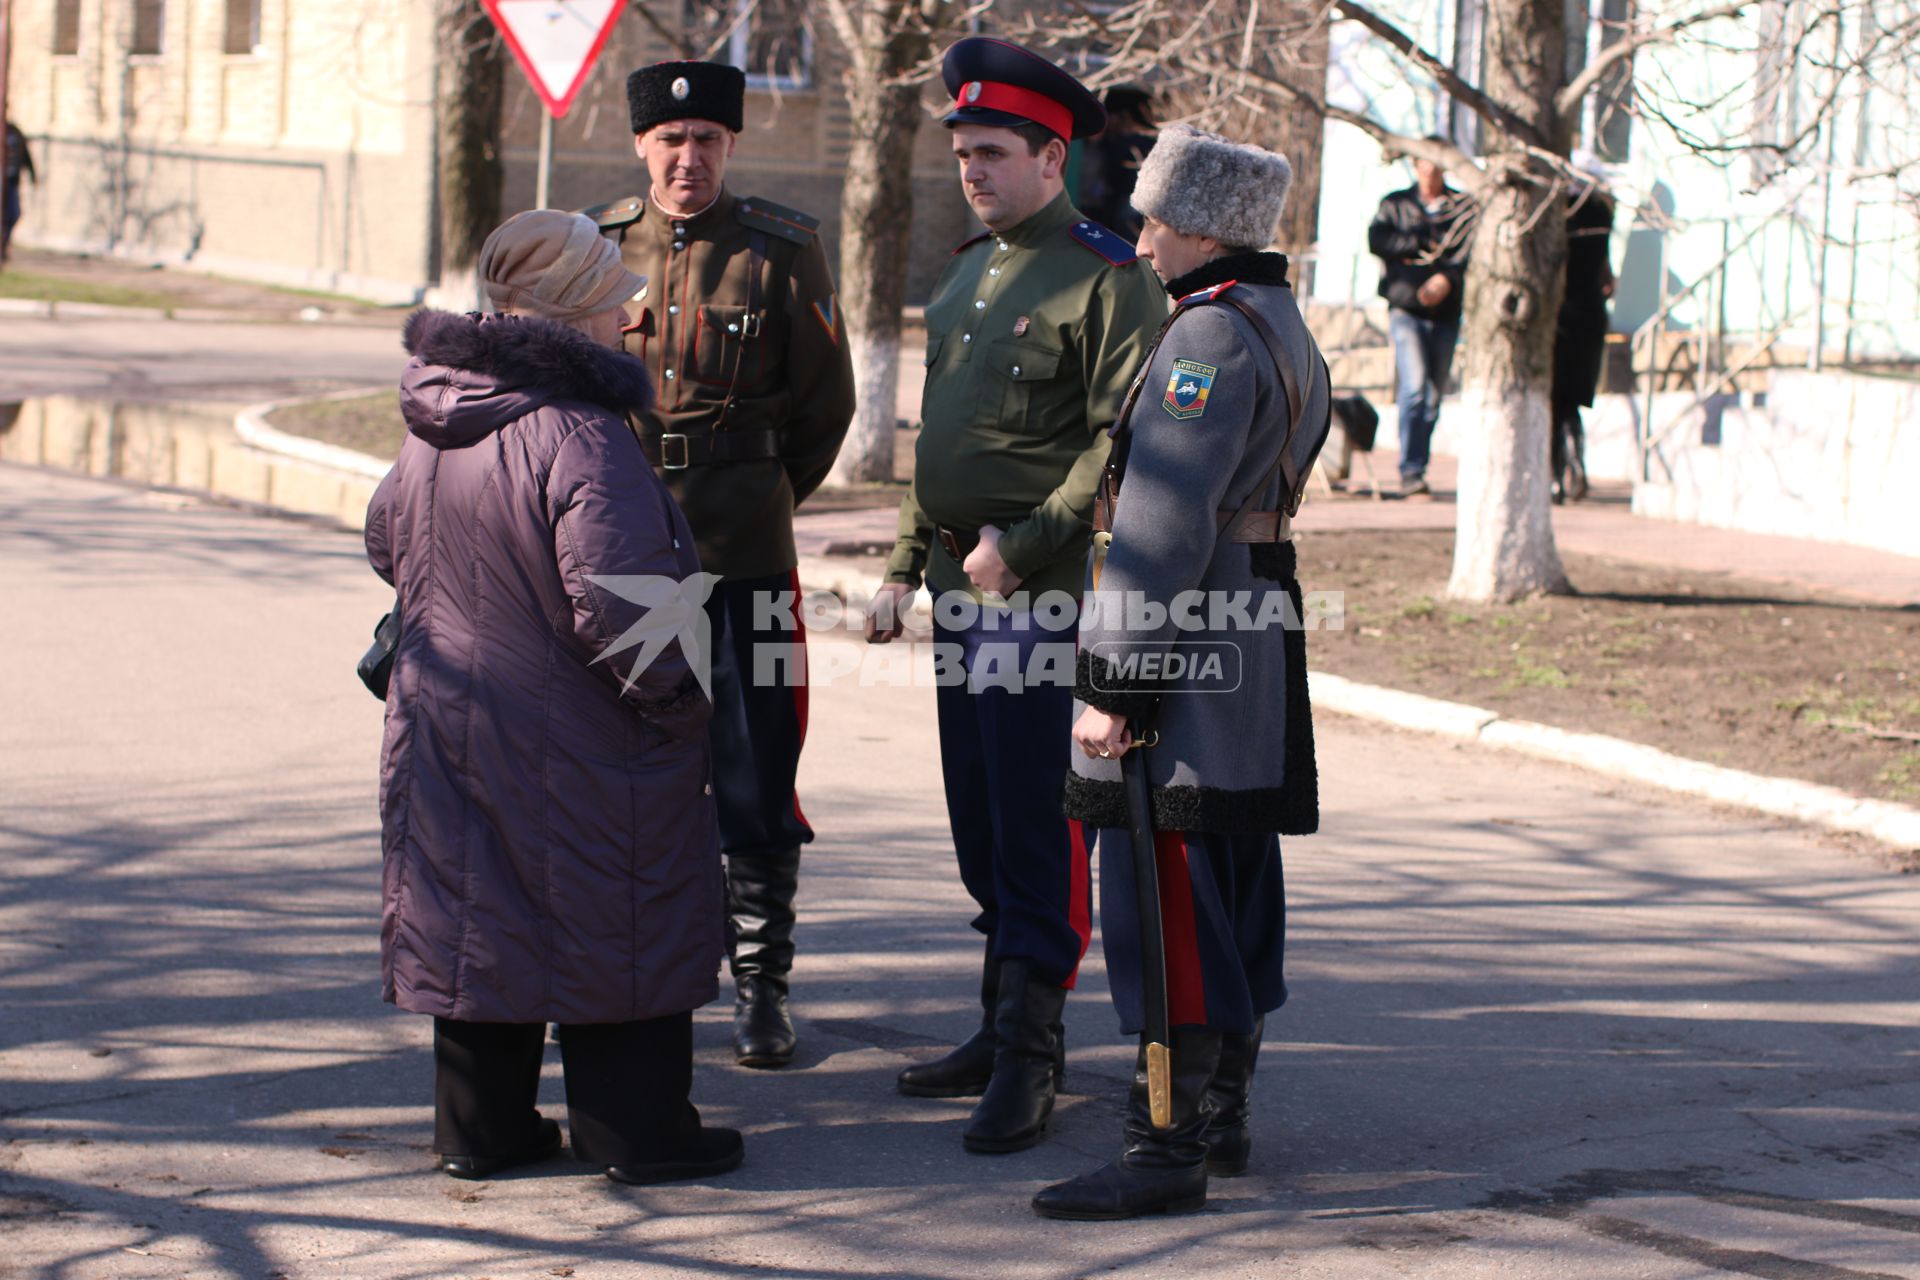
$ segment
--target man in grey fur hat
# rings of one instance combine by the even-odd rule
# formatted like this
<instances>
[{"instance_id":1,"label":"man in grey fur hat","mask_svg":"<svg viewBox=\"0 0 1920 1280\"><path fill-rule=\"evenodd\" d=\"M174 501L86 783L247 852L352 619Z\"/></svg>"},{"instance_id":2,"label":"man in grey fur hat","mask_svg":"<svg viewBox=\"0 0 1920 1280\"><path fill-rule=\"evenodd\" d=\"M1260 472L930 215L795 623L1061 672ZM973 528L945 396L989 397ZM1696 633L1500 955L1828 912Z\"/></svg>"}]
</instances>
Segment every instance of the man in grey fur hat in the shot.
<instances>
[{"instance_id":1,"label":"man in grey fur hat","mask_svg":"<svg viewBox=\"0 0 1920 1280\"><path fill-rule=\"evenodd\" d=\"M1145 1030L1141 929L1158 927L1165 942L1172 1081L1171 1125L1153 1126L1146 1083L1145 1035L1127 1112L1123 1155L1096 1171L1042 1190L1032 1203L1043 1217L1106 1220L1203 1206L1209 1174L1236 1176L1249 1162L1248 1098L1265 1015L1283 1003L1284 890L1278 837L1317 829L1317 787L1291 517L1330 422L1328 372L1288 286L1286 257L1262 250L1271 242L1292 176L1285 157L1183 126L1166 129L1141 170L1133 201L1146 219L1138 249L1178 301L1119 420L1103 496L1107 549L1092 571L1080 633L1074 763L1066 791L1067 815L1100 843L1102 930L1111 989L1124 1034ZM1141 920L1120 757L1145 749L1160 887L1160 920Z\"/></svg>"}]
</instances>

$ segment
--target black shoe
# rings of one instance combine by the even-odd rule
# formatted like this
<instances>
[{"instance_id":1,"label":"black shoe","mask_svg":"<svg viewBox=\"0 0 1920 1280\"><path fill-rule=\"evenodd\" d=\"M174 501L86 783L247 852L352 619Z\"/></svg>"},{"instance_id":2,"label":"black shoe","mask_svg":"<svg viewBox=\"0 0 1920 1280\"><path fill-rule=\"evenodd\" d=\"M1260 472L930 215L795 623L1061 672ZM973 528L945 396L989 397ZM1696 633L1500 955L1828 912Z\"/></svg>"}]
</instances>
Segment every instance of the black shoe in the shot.
<instances>
[{"instance_id":1,"label":"black shoe","mask_svg":"<svg viewBox=\"0 0 1920 1280\"><path fill-rule=\"evenodd\" d=\"M1131 1168L1123 1157L1089 1173L1045 1188L1035 1195L1031 1203L1036 1213L1043 1217L1082 1221L1105 1221L1126 1219L1152 1214L1175 1214L1199 1211L1206 1203L1208 1170L1205 1164L1177 1170Z\"/></svg>"},{"instance_id":2,"label":"black shoe","mask_svg":"<svg viewBox=\"0 0 1920 1280\"><path fill-rule=\"evenodd\" d=\"M1399 490L1399 495L1403 498L1431 497L1431 489L1423 475L1403 477Z\"/></svg>"},{"instance_id":3,"label":"black shoe","mask_svg":"<svg viewBox=\"0 0 1920 1280\"><path fill-rule=\"evenodd\" d=\"M795 1030L787 1009L785 986L768 976L742 979L734 1014L735 1060L741 1065L754 1068L776 1068L788 1065L794 1056L797 1042Z\"/></svg>"},{"instance_id":4,"label":"black shoe","mask_svg":"<svg viewBox=\"0 0 1920 1280\"><path fill-rule=\"evenodd\" d=\"M1160 1213L1183 1213L1200 1209L1205 1203L1208 1176L1205 1134L1211 1115L1207 1089L1220 1067L1221 1034L1198 1028L1178 1028L1171 1034L1171 1124L1164 1130L1153 1128L1150 1117L1143 1038L1134 1084L1129 1093L1125 1151L1120 1159L1085 1175L1044 1188L1031 1202L1037 1215L1072 1220L1115 1220Z\"/></svg>"},{"instance_id":5,"label":"black shoe","mask_svg":"<svg viewBox=\"0 0 1920 1280\"><path fill-rule=\"evenodd\" d=\"M538 1139L521 1152L500 1156L462 1155L442 1155L436 1167L454 1178L473 1180L483 1179L509 1168L543 1161L558 1154L563 1146L559 1124L551 1119L541 1118Z\"/></svg>"},{"instance_id":6,"label":"black shoe","mask_svg":"<svg viewBox=\"0 0 1920 1280\"><path fill-rule=\"evenodd\" d=\"M735 1014L735 1061L748 1067L775 1068L791 1063L798 1039L786 1005L794 952L795 902L800 860L799 847L772 852L728 853L727 862L729 909L734 932L731 965L739 996Z\"/></svg>"},{"instance_id":7,"label":"black shoe","mask_svg":"<svg viewBox=\"0 0 1920 1280\"><path fill-rule=\"evenodd\" d=\"M740 1166L744 1158L744 1142L739 1131L731 1128L707 1126L699 1129L683 1149L661 1159L606 1166L605 1173L611 1180L630 1185L647 1185L704 1178L726 1173Z\"/></svg>"},{"instance_id":8,"label":"black shoe","mask_svg":"<svg viewBox=\"0 0 1920 1280\"><path fill-rule=\"evenodd\" d=\"M993 1073L962 1137L968 1151L986 1154L1012 1153L1035 1146L1043 1135L1055 1101L1055 1073L1060 1041L1054 1030L1060 1023L1066 997L1065 988L1030 976L1028 961L1006 960L1001 963L994 1026L997 1043Z\"/></svg>"},{"instance_id":9,"label":"black shoe","mask_svg":"<svg viewBox=\"0 0 1920 1280\"><path fill-rule=\"evenodd\" d=\"M1212 1112L1204 1137L1208 1147L1206 1166L1209 1175L1221 1177L1239 1176L1246 1171L1250 1154L1250 1090L1264 1029L1264 1016L1256 1018L1252 1035L1223 1034L1218 1070L1208 1091L1208 1099Z\"/></svg>"}]
</instances>

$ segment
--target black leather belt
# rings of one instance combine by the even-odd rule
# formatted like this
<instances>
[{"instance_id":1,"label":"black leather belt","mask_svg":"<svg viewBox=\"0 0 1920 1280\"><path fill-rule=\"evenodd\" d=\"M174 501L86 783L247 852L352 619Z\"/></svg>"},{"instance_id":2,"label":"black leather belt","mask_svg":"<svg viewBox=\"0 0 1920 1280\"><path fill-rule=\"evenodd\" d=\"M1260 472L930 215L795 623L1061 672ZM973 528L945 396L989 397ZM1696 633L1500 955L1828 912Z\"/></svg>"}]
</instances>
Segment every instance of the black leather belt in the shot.
<instances>
[{"instance_id":1,"label":"black leather belt","mask_svg":"<svg viewBox=\"0 0 1920 1280\"><path fill-rule=\"evenodd\" d=\"M769 429L756 430L728 430L717 433L688 434L671 432L641 437L643 450L651 463L665 471L676 471L699 465L777 458L779 451L776 433Z\"/></svg>"}]
</instances>

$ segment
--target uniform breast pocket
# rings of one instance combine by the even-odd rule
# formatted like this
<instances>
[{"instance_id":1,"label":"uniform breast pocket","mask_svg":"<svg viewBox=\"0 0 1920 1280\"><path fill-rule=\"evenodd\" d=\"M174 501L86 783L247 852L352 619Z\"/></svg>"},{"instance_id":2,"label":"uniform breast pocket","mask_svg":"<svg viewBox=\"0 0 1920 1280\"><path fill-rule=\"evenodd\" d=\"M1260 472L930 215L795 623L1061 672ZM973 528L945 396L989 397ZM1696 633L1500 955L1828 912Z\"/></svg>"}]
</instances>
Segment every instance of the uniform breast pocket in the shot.
<instances>
[{"instance_id":1,"label":"uniform breast pocket","mask_svg":"<svg viewBox=\"0 0 1920 1280\"><path fill-rule=\"evenodd\" d=\"M987 352L987 363L991 376L990 382L999 384L1000 391L999 424L1003 430L1015 433L1035 432L1045 434L1046 424L1028 424L1035 386L1053 379L1059 372L1062 356L1060 351L1028 342L1002 338L991 344Z\"/></svg>"},{"instance_id":2,"label":"uniform breast pocket","mask_svg":"<svg viewBox=\"0 0 1920 1280\"><path fill-rule=\"evenodd\" d=\"M764 379L765 355L760 313L738 306L704 305L697 309L687 375L694 382L708 386L733 387L737 377L740 390L758 386Z\"/></svg>"}]
</instances>

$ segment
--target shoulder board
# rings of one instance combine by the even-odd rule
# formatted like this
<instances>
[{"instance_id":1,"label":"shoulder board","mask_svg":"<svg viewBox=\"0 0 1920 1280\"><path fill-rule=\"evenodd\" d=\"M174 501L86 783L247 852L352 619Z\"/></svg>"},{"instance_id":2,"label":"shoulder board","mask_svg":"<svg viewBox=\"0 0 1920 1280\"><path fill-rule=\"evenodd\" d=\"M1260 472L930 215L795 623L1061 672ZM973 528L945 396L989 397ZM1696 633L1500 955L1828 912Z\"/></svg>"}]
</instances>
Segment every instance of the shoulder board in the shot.
<instances>
[{"instance_id":1,"label":"shoulder board","mask_svg":"<svg viewBox=\"0 0 1920 1280\"><path fill-rule=\"evenodd\" d=\"M749 228L777 236L797 244L805 244L813 239L820 224L819 219L806 214L757 197L741 198L736 208L737 221Z\"/></svg>"},{"instance_id":2,"label":"shoulder board","mask_svg":"<svg viewBox=\"0 0 1920 1280\"><path fill-rule=\"evenodd\" d=\"M591 219L603 230L616 230L639 220L645 212L645 200L641 197L636 196L589 207L578 212Z\"/></svg>"},{"instance_id":3,"label":"shoulder board","mask_svg":"<svg viewBox=\"0 0 1920 1280\"><path fill-rule=\"evenodd\" d=\"M1181 308L1208 303L1213 301L1226 291L1238 284L1238 280L1229 280L1211 287L1191 293L1177 300L1175 306Z\"/></svg>"},{"instance_id":4,"label":"shoulder board","mask_svg":"<svg viewBox=\"0 0 1920 1280\"><path fill-rule=\"evenodd\" d=\"M993 233L989 231L979 234L959 244L952 252L952 256L956 256L972 246L992 237Z\"/></svg>"},{"instance_id":5,"label":"shoulder board","mask_svg":"<svg viewBox=\"0 0 1920 1280\"><path fill-rule=\"evenodd\" d=\"M1137 261L1137 255L1133 246L1127 243L1123 237L1093 221L1078 221L1069 228L1069 233L1077 242L1115 266L1131 266Z\"/></svg>"}]
</instances>

